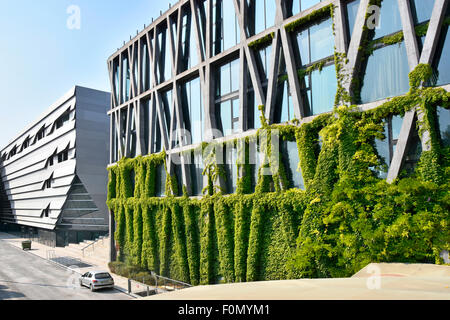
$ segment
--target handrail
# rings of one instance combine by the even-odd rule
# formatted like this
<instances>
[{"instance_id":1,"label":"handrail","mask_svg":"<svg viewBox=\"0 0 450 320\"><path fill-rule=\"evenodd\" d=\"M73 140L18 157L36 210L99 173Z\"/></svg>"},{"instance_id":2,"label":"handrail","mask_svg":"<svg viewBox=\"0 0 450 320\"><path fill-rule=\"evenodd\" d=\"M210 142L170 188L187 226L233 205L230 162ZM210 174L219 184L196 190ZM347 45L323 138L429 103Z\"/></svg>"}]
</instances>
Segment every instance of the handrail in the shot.
<instances>
[{"instance_id":1,"label":"handrail","mask_svg":"<svg viewBox=\"0 0 450 320\"><path fill-rule=\"evenodd\" d=\"M144 280L141 282L135 279L128 278L128 293L133 295L132 284L133 283L137 284L137 288L141 287L146 289L146 295L149 296L151 287L155 294L161 293L161 289L164 292L183 289L188 288L193 286L187 283L162 276L156 274L156 273L152 272L151 274L155 280L155 284L151 285L145 283Z\"/></svg>"},{"instance_id":2,"label":"handrail","mask_svg":"<svg viewBox=\"0 0 450 320\"><path fill-rule=\"evenodd\" d=\"M85 249L86 249L92 246L92 247L101 240L103 245L104 243L104 239L108 237L109 235L110 234L105 234L107 235L102 236L101 235L98 239L91 243L81 249L83 257L84 257L84 255Z\"/></svg>"}]
</instances>

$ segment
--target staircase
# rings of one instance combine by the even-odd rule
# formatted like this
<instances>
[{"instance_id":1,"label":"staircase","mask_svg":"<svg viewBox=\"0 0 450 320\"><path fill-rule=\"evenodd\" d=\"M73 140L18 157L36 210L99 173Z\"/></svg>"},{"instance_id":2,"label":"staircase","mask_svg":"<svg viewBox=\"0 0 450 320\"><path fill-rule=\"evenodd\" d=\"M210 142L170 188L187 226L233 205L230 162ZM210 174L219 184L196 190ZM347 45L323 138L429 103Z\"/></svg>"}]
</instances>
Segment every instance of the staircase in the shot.
<instances>
[{"instance_id":1,"label":"staircase","mask_svg":"<svg viewBox=\"0 0 450 320\"><path fill-rule=\"evenodd\" d=\"M95 241L91 240L86 240L77 244L70 244L64 248L68 256L74 256L80 259L93 264L101 266L107 265L109 258L109 236L105 237L101 237Z\"/></svg>"}]
</instances>

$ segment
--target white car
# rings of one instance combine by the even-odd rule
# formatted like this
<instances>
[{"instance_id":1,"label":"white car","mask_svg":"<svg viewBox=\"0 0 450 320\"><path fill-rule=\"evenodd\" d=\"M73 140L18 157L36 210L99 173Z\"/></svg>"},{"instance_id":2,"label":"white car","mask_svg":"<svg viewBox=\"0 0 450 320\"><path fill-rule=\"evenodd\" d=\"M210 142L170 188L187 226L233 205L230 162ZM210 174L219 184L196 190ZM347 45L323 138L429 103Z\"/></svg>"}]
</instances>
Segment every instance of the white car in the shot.
<instances>
[{"instance_id":1,"label":"white car","mask_svg":"<svg viewBox=\"0 0 450 320\"><path fill-rule=\"evenodd\" d=\"M98 289L107 288L113 288L114 286L114 280L111 275L107 272L103 271L89 271L91 272L87 272L81 276L79 280L80 286L84 286L88 287L92 291L94 291Z\"/></svg>"}]
</instances>

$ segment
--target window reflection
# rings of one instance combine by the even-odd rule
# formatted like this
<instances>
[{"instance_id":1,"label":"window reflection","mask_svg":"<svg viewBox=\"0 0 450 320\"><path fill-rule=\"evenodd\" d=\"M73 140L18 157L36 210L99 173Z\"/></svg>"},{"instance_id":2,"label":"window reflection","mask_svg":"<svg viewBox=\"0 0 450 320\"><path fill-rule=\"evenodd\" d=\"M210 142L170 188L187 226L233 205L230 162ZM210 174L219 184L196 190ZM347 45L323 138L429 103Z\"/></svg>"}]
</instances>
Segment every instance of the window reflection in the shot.
<instances>
[{"instance_id":1,"label":"window reflection","mask_svg":"<svg viewBox=\"0 0 450 320\"><path fill-rule=\"evenodd\" d=\"M439 86L445 85L450 83L450 37L449 26L442 27L442 29L438 46L436 50L433 66L435 76L433 80L433 84Z\"/></svg>"},{"instance_id":2,"label":"window reflection","mask_svg":"<svg viewBox=\"0 0 450 320\"><path fill-rule=\"evenodd\" d=\"M329 18L304 29L297 33L297 59L302 69L305 69L319 62L323 62L324 66L313 70L310 74L306 74L300 81L301 88L305 111L306 116L314 115L332 110L334 105L334 101L337 88L337 81L335 67L333 63L334 47L334 39L332 27L332 20Z\"/></svg>"},{"instance_id":3,"label":"window reflection","mask_svg":"<svg viewBox=\"0 0 450 320\"><path fill-rule=\"evenodd\" d=\"M305 189L302 174L298 169L299 159L298 150L296 141L281 141L280 145L281 155L282 160L287 172L288 178L290 181L290 186L296 188L304 190Z\"/></svg>"},{"instance_id":4,"label":"window reflection","mask_svg":"<svg viewBox=\"0 0 450 320\"><path fill-rule=\"evenodd\" d=\"M239 132L239 109L240 107L238 98L229 100L223 102L219 104L220 114L220 124L219 128L224 136L230 135Z\"/></svg>"},{"instance_id":5,"label":"window reflection","mask_svg":"<svg viewBox=\"0 0 450 320\"><path fill-rule=\"evenodd\" d=\"M232 145L227 145L226 150L224 150L224 159L226 174L226 184L227 190L225 191L229 194L235 193L237 188L237 177L238 179L237 170L237 149L231 146Z\"/></svg>"},{"instance_id":6,"label":"window reflection","mask_svg":"<svg viewBox=\"0 0 450 320\"><path fill-rule=\"evenodd\" d=\"M247 15L248 19L248 26L247 26L250 36L257 34L269 28L274 25L275 21L276 7L275 0L246 0L248 5Z\"/></svg>"},{"instance_id":7,"label":"window reflection","mask_svg":"<svg viewBox=\"0 0 450 320\"><path fill-rule=\"evenodd\" d=\"M159 55L157 72L159 79L159 83L162 83L168 80L172 77L172 66L171 59L172 59L170 51L171 50L170 45L170 38L168 32L167 27L162 27L157 36L158 43L159 49Z\"/></svg>"},{"instance_id":8,"label":"window reflection","mask_svg":"<svg viewBox=\"0 0 450 320\"><path fill-rule=\"evenodd\" d=\"M240 104L238 96L239 96L239 79L240 69L239 58L219 67L216 74L216 111L218 118L217 120L218 124L218 129L222 132L224 136L239 132L239 126Z\"/></svg>"},{"instance_id":9,"label":"window reflection","mask_svg":"<svg viewBox=\"0 0 450 320\"><path fill-rule=\"evenodd\" d=\"M191 164L191 179L192 195L197 196L198 196L202 195L203 185L203 174L204 167L202 155L201 151L199 152L194 152L192 153Z\"/></svg>"},{"instance_id":10,"label":"window reflection","mask_svg":"<svg viewBox=\"0 0 450 320\"><path fill-rule=\"evenodd\" d=\"M158 166L156 172L156 182L155 187L156 185L155 193L156 197L161 197L165 195L166 175L166 171L164 165L165 164L162 164Z\"/></svg>"},{"instance_id":11,"label":"window reflection","mask_svg":"<svg viewBox=\"0 0 450 320\"><path fill-rule=\"evenodd\" d=\"M440 136L442 144L445 147L450 147L450 110L440 107L437 108L437 113L439 128Z\"/></svg>"},{"instance_id":12,"label":"window reflection","mask_svg":"<svg viewBox=\"0 0 450 320\"><path fill-rule=\"evenodd\" d=\"M182 24L181 43L181 71L187 70L198 64L198 57L196 44L197 42L195 35L194 23L190 8L186 7L183 12Z\"/></svg>"},{"instance_id":13,"label":"window reflection","mask_svg":"<svg viewBox=\"0 0 450 320\"><path fill-rule=\"evenodd\" d=\"M409 89L409 80L408 76L409 72L409 67L407 59L406 51L404 42L397 44L383 47L374 51L372 55L368 58L367 65L365 69L364 81L361 91L361 102L366 103L406 93Z\"/></svg>"},{"instance_id":14,"label":"window reflection","mask_svg":"<svg viewBox=\"0 0 450 320\"><path fill-rule=\"evenodd\" d=\"M348 34L349 43L354 29L354 25L356 20L357 12L359 8L360 2L360 0L356 0L356 1L349 2L346 7L346 16L348 29L347 36Z\"/></svg>"},{"instance_id":15,"label":"window reflection","mask_svg":"<svg viewBox=\"0 0 450 320\"><path fill-rule=\"evenodd\" d=\"M384 127L384 133L385 139L382 140L378 139L375 140L375 147L382 162L384 166L381 170L377 172L378 178L386 179L387 177L388 170L392 161L393 157L400 133L403 122L403 117L395 115L386 119Z\"/></svg>"},{"instance_id":16,"label":"window reflection","mask_svg":"<svg viewBox=\"0 0 450 320\"><path fill-rule=\"evenodd\" d=\"M215 55L220 53L236 45L240 40L240 31L236 13L233 1L223 0L215 0L213 3L212 19L213 19L212 29L213 39L213 54Z\"/></svg>"},{"instance_id":17,"label":"window reflection","mask_svg":"<svg viewBox=\"0 0 450 320\"><path fill-rule=\"evenodd\" d=\"M288 80L285 80L278 83L277 91L276 106L279 106L275 110L275 120L274 118L275 123L281 123L289 121L295 118L292 96L289 87Z\"/></svg>"},{"instance_id":18,"label":"window reflection","mask_svg":"<svg viewBox=\"0 0 450 320\"><path fill-rule=\"evenodd\" d=\"M306 10L317 4L321 2L321 0L291 0L289 1L285 1L287 2L287 6L288 16L296 15L302 11Z\"/></svg>"},{"instance_id":19,"label":"window reflection","mask_svg":"<svg viewBox=\"0 0 450 320\"><path fill-rule=\"evenodd\" d=\"M202 95L200 85L200 78L195 79L190 81L183 84L182 89L182 101L184 121L186 130L190 133L191 139L191 143L194 144L202 142L203 138L203 106ZM189 140L184 142L188 144Z\"/></svg>"},{"instance_id":20,"label":"window reflection","mask_svg":"<svg viewBox=\"0 0 450 320\"><path fill-rule=\"evenodd\" d=\"M410 5L413 18L415 24L419 24L424 22L430 20L432 12L435 2L435 0L410 0Z\"/></svg>"},{"instance_id":21,"label":"window reflection","mask_svg":"<svg viewBox=\"0 0 450 320\"><path fill-rule=\"evenodd\" d=\"M398 0L383 0L381 4L380 16L378 25L375 29L375 33L374 40L396 32L402 30L402 26L401 19L398 6Z\"/></svg>"}]
</instances>

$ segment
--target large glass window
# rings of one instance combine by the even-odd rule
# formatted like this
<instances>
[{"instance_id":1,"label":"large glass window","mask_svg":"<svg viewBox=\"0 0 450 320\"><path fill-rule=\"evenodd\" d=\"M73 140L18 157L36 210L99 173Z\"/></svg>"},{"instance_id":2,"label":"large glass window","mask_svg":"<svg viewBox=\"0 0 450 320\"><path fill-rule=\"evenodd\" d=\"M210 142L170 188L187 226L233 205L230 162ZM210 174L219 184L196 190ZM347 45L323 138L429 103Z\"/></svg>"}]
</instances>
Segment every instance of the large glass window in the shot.
<instances>
[{"instance_id":1,"label":"large glass window","mask_svg":"<svg viewBox=\"0 0 450 320\"><path fill-rule=\"evenodd\" d=\"M365 71L364 82L361 91L361 99L362 103L366 103L406 93L409 89L409 80L408 76L409 72L409 67L406 52L405 43L401 43L383 47L374 51L372 55L368 59Z\"/></svg>"},{"instance_id":2,"label":"large glass window","mask_svg":"<svg viewBox=\"0 0 450 320\"><path fill-rule=\"evenodd\" d=\"M122 102L125 102L129 100L130 96L130 66L129 64L128 57L123 57L122 62Z\"/></svg>"},{"instance_id":3,"label":"large glass window","mask_svg":"<svg viewBox=\"0 0 450 320\"><path fill-rule=\"evenodd\" d=\"M282 160L287 172L288 178L290 181L290 186L296 188L304 190L305 189L304 184L303 178L301 173L298 169L299 159L298 150L296 141L281 141L280 145L281 155Z\"/></svg>"},{"instance_id":4,"label":"large glass window","mask_svg":"<svg viewBox=\"0 0 450 320\"><path fill-rule=\"evenodd\" d=\"M295 15L301 12L302 11L306 10L319 3L322 0L289 0L291 1L286 1L287 3L287 7L288 15L290 16Z\"/></svg>"},{"instance_id":5,"label":"large glass window","mask_svg":"<svg viewBox=\"0 0 450 320\"><path fill-rule=\"evenodd\" d=\"M159 48L159 53L158 66L157 71L159 79L159 84L169 80L172 76L172 65L171 58L172 60L170 49L171 51L170 42L170 38L168 32L167 27L161 27L157 35L157 37Z\"/></svg>"},{"instance_id":6,"label":"large glass window","mask_svg":"<svg viewBox=\"0 0 450 320\"><path fill-rule=\"evenodd\" d=\"M185 71L198 64L197 42L195 34L194 23L190 8L186 7L184 10L182 21L182 48L181 61L180 68L181 66L181 71Z\"/></svg>"},{"instance_id":7,"label":"large glass window","mask_svg":"<svg viewBox=\"0 0 450 320\"><path fill-rule=\"evenodd\" d=\"M410 0L411 10L413 15L414 23L416 24L420 24L429 20L430 20L435 1L433 0Z\"/></svg>"},{"instance_id":8,"label":"large glass window","mask_svg":"<svg viewBox=\"0 0 450 320\"><path fill-rule=\"evenodd\" d=\"M281 123L289 121L294 119L295 117L292 98L289 87L288 80L285 80L278 83L277 92L276 104L277 108L275 108L275 112L274 123Z\"/></svg>"},{"instance_id":9,"label":"large glass window","mask_svg":"<svg viewBox=\"0 0 450 320\"><path fill-rule=\"evenodd\" d=\"M337 85L336 73L332 58L334 54L334 39L332 27L332 20L329 18L320 22L298 32L297 37L297 56L298 64L303 70L319 62L323 62L325 65L312 71L310 75L306 74L301 80L302 94L305 106L305 112L307 116L321 113L329 111L333 109Z\"/></svg>"},{"instance_id":10,"label":"large glass window","mask_svg":"<svg viewBox=\"0 0 450 320\"><path fill-rule=\"evenodd\" d=\"M213 9L213 54L215 55L220 53L234 46L240 42L240 31L238 23L238 20L234 6L233 1L223 0L214 0Z\"/></svg>"},{"instance_id":11,"label":"large glass window","mask_svg":"<svg viewBox=\"0 0 450 320\"><path fill-rule=\"evenodd\" d=\"M435 55L433 63L433 67L435 76L433 80L433 84L438 86L445 85L450 83L450 34L448 25L442 27L440 39Z\"/></svg>"},{"instance_id":12,"label":"large glass window","mask_svg":"<svg viewBox=\"0 0 450 320\"><path fill-rule=\"evenodd\" d=\"M165 164L162 164L158 166L156 172L156 185L155 194L157 197L161 197L165 195L166 175L166 171L164 165Z\"/></svg>"},{"instance_id":13,"label":"large glass window","mask_svg":"<svg viewBox=\"0 0 450 320\"><path fill-rule=\"evenodd\" d=\"M171 129L170 124L171 126L171 121L172 103L173 105L172 96L172 90L169 90L161 94L161 98L162 108L165 115L166 125L166 133L169 138L170 134L169 130ZM177 144L175 143L174 142L173 147ZM176 134L174 134L174 137L176 137Z\"/></svg>"},{"instance_id":14,"label":"large glass window","mask_svg":"<svg viewBox=\"0 0 450 320\"><path fill-rule=\"evenodd\" d=\"M216 97L223 96L228 94L239 90L239 72L240 70L239 59L230 62L219 67L218 72L216 79Z\"/></svg>"},{"instance_id":15,"label":"large glass window","mask_svg":"<svg viewBox=\"0 0 450 320\"><path fill-rule=\"evenodd\" d=\"M203 162L202 153L200 152L193 152L192 154L191 165L191 179L192 195L194 196L198 196L202 195L203 185L203 174L204 166Z\"/></svg>"},{"instance_id":16,"label":"large glass window","mask_svg":"<svg viewBox=\"0 0 450 320\"><path fill-rule=\"evenodd\" d=\"M347 32L349 43L354 29L354 25L356 20L356 18L360 3L360 0L355 0L357 1L352 1L346 4L346 17L348 29Z\"/></svg>"},{"instance_id":17,"label":"large glass window","mask_svg":"<svg viewBox=\"0 0 450 320\"><path fill-rule=\"evenodd\" d=\"M327 19L300 31L297 36L297 43L299 51L299 56L301 65L306 65L334 55L334 39L332 27L332 19Z\"/></svg>"},{"instance_id":18,"label":"large glass window","mask_svg":"<svg viewBox=\"0 0 450 320\"><path fill-rule=\"evenodd\" d=\"M203 140L203 106L201 90L200 85L200 78L195 79L185 83L182 87L182 96L183 112L186 130L190 132L192 144L201 143ZM190 143L187 140L186 143Z\"/></svg>"},{"instance_id":19,"label":"large glass window","mask_svg":"<svg viewBox=\"0 0 450 320\"><path fill-rule=\"evenodd\" d=\"M440 107L438 107L437 110L438 121L441 141L444 147L450 147L450 110Z\"/></svg>"},{"instance_id":20,"label":"large glass window","mask_svg":"<svg viewBox=\"0 0 450 320\"><path fill-rule=\"evenodd\" d=\"M142 59L142 87L144 91L146 91L150 89L151 83L151 71L149 53L148 46L146 40L144 40L142 47L142 51L141 55Z\"/></svg>"},{"instance_id":21,"label":"large glass window","mask_svg":"<svg viewBox=\"0 0 450 320\"><path fill-rule=\"evenodd\" d=\"M238 97L233 99L224 101L219 104L218 105L220 113L220 123L219 128L224 136L230 135L239 132L239 111L240 105Z\"/></svg>"},{"instance_id":22,"label":"large glass window","mask_svg":"<svg viewBox=\"0 0 450 320\"><path fill-rule=\"evenodd\" d=\"M197 15L199 23L200 35L200 47L203 58L205 56L206 40L206 20L207 22L206 15L207 0L199 0L198 3L197 11Z\"/></svg>"},{"instance_id":23,"label":"large glass window","mask_svg":"<svg viewBox=\"0 0 450 320\"><path fill-rule=\"evenodd\" d=\"M218 117L218 126L224 135L228 135L238 131L239 129L239 121L240 105L238 97L240 67L239 58L219 67L216 76L216 109Z\"/></svg>"},{"instance_id":24,"label":"large glass window","mask_svg":"<svg viewBox=\"0 0 450 320\"><path fill-rule=\"evenodd\" d=\"M258 55L259 53L259 66L261 78L263 82L267 81L269 74L271 58L272 46L270 45L260 50L259 49Z\"/></svg>"},{"instance_id":25,"label":"large glass window","mask_svg":"<svg viewBox=\"0 0 450 320\"><path fill-rule=\"evenodd\" d=\"M152 101L151 104L152 112L155 118L155 120L152 124L152 141L151 152L154 153L158 153L162 151L161 130L160 122L158 114L156 108L156 104Z\"/></svg>"},{"instance_id":26,"label":"large glass window","mask_svg":"<svg viewBox=\"0 0 450 320\"><path fill-rule=\"evenodd\" d=\"M378 139L375 140L375 146L379 156L385 166L376 174L381 178L386 179L389 167L392 161L400 133L403 121L403 117L397 116L393 116L386 119L384 127L384 131L385 139L382 140Z\"/></svg>"},{"instance_id":27,"label":"large glass window","mask_svg":"<svg viewBox=\"0 0 450 320\"><path fill-rule=\"evenodd\" d=\"M420 138L418 132L416 128L416 123L414 123L413 129L406 151L405 159L401 169L401 171L405 171L407 175L411 175L414 173L420 159L422 151L422 146Z\"/></svg>"},{"instance_id":28,"label":"large glass window","mask_svg":"<svg viewBox=\"0 0 450 320\"><path fill-rule=\"evenodd\" d=\"M224 150L224 159L226 174L226 184L227 188L226 193L231 194L235 192L237 188L237 181L238 177L237 172L237 152L236 148L232 147L231 145L227 145L226 150Z\"/></svg>"},{"instance_id":29,"label":"large glass window","mask_svg":"<svg viewBox=\"0 0 450 320\"><path fill-rule=\"evenodd\" d=\"M142 118L141 119L141 125L143 129L143 139L144 145L141 145L141 150L143 155L148 154L149 152L148 147L149 149L149 145L150 123L150 112L152 103L153 102L149 99L145 100L142 100L142 101L140 105Z\"/></svg>"},{"instance_id":30,"label":"large glass window","mask_svg":"<svg viewBox=\"0 0 450 320\"><path fill-rule=\"evenodd\" d=\"M247 0L248 8L247 14L248 20L248 29L250 36L257 34L273 26L275 22L276 8L275 0Z\"/></svg>"},{"instance_id":31,"label":"large glass window","mask_svg":"<svg viewBox=\"0 0 450 320\"><path fill-rule=\"evenodd\" d=\"M380 17L378 26L376 26L374 40L396 32L402 30L402 26L401 19L398 6L398 0L383 0L381 3Z\"/></svg>"},{"instance_id":32,"label":"large glass window","mask_svg":"<svg viewBox=\"0 0 450 320\"><path fill-rule=\"evenodd\" d=\"M118 59L115 59L113 63L114 65L114 77L113 75L114 83L114 89L116 101L120 104L121 102L120 100L119 102L120 83L120 68Z\"/></svg>"}]
</instances>

